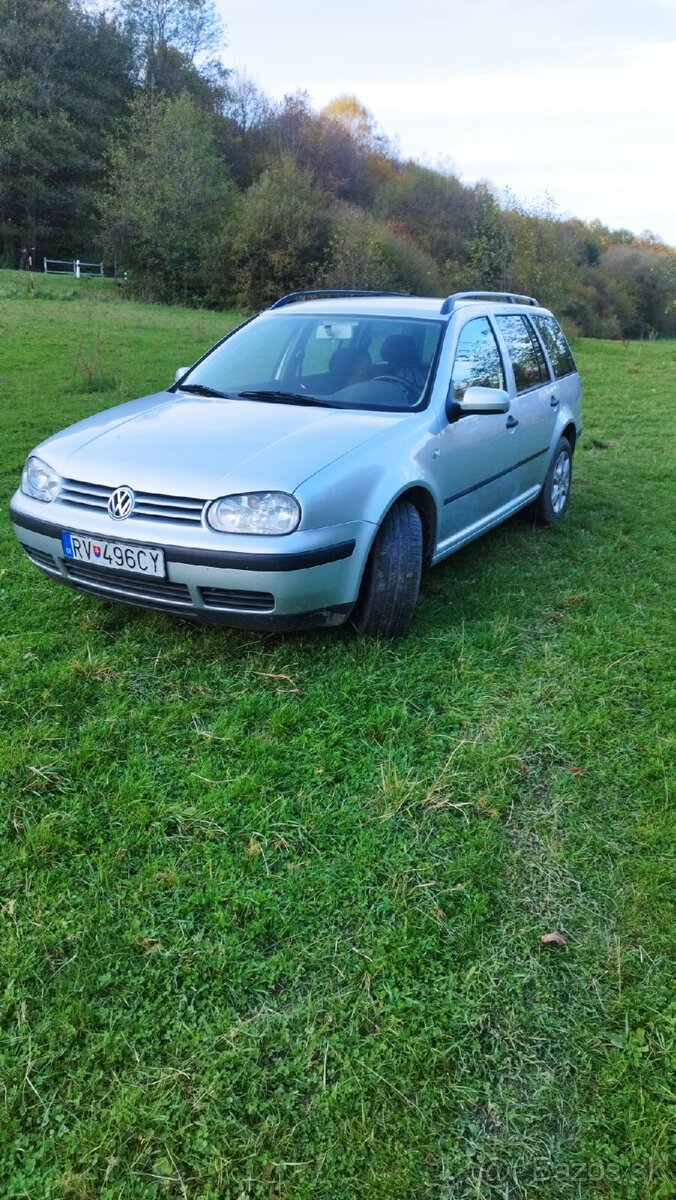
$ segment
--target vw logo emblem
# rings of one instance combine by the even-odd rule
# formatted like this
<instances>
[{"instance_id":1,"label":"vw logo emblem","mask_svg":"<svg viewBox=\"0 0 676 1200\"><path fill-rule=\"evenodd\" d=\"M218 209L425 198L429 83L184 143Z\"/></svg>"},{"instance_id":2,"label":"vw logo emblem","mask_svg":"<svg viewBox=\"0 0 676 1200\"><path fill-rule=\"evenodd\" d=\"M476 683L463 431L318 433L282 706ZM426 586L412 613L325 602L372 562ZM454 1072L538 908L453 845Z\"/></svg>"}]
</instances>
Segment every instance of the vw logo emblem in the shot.
<instances>
[{"instance_id":1,"label":"vw logo emblem","mask_svg":"<svg viewBox=\"0 0 676 1200\"><path fill-rule=\"evenodd\" d=\"M108 504L108 511L110 516L116 520L123 520L130 516L134 508L135 500L134 492L128 486L123 486L115 489L111 495Z\"/></svg>"}]
</instances>

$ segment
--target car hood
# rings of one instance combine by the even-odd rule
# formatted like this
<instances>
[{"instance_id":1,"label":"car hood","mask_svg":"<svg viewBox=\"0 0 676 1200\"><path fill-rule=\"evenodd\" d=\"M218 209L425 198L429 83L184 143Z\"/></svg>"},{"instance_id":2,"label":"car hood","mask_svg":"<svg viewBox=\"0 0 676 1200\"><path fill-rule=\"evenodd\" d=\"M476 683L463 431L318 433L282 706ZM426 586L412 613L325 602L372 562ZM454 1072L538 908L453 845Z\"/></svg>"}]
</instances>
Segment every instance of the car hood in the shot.
<instances>
[{"instance_id":1,"label":"car hood","mask_svg":"<svg viewBox=\"0 0 676 1200\"><path fill-rule=\"evenodd\" d=\"M114 487L125 484L137 490L210 499L231 492L257 489L293 491L308 477L402 419L399 415L308 407L287 404L197 397L162 392L103 412L78 423L42 443L37 451L62 477Z\"/></svg>"}]
</instances>

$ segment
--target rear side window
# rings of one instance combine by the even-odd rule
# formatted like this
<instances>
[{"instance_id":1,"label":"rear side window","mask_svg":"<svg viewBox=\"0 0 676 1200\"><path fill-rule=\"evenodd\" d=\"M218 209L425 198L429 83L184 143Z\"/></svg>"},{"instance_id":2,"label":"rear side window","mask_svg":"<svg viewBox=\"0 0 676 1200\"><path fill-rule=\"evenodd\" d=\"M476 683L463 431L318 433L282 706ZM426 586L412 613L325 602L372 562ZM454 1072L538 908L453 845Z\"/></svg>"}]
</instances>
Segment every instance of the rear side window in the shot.
<instances>
[{"instance_id":1,"label":"rear side window","mask_svg":"<svg viewBox=\"0 0 676 1200\"><path fill-rule=\"evenodd\" d=\"M576 371L576 365L564 334L555 318L551 316L535 316L533 320L548 353L557 379Z\"/></svg>"},{"instance_id":2,"label":"rear side window","mask_svg":"<svg viewBox=\"0 0 676 1200\"><path fill-rule=\"evenodd\" d=\"M526 320L520 315L496 316L496 321L506 343L514 371L517 392L522 392L549 380L549 374L544 355Z\"/></svg>"},{"instance_id":3,"label":"rear side window","mask_svg":"<svg viewBox=\"0 0 676 1200\"><path fill-rule=\"evenodd\" d=\"M452 375L452 395L455 400L461 400L469 386L480 386L498 389L505 388L504 372L496 338L486 317L470 320L460 333Z\"/></svg>"}]
</instances>

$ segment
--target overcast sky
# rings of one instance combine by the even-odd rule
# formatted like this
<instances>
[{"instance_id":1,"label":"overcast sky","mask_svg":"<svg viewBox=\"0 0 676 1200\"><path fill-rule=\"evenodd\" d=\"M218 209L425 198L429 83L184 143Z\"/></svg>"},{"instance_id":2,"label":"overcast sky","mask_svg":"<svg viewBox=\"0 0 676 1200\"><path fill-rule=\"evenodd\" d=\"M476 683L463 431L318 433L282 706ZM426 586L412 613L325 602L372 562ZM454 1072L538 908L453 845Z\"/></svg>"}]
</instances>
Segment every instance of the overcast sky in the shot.
<instances>
[{"instance_id":1,"label":"overcast sky","mask_svg":"<svg viewBox=\"0 0 676 1200\"><path fill-rule=\"evenodd\" d=\"M400 154L434 165L447 164L465 183L485 179L530 204L551 196L560 215L573 215L641 233L646 228L676 246L676 0L299 0L215 0L228 30L224 63L248 75L275 99L304 88L317 109L340 94L354 94L373 114L382 132L398 142Z\"/></svg>"}]
</instances>

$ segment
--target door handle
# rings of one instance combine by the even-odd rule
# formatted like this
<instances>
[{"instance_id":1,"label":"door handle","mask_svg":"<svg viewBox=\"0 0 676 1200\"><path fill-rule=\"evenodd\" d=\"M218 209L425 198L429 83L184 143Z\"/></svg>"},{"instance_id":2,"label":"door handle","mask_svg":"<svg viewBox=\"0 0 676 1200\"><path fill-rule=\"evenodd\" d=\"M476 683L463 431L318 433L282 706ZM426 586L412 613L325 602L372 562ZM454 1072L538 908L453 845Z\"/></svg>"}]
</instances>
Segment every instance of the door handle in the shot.
<instances>
[{"instance_id":1,"label":"door handle","mask_svg":"<svg viewBox=\"0 0 676 1200\"><path fill-rule=\"evenodd\" d=\"M559 397L554 394L550 396L550 404L553 409L559 406Z\"/></svg>"},{"instance_id":2,"label":"door handle","mask_svg":"<svg viewBox=\"0 0 676 1200\"><path fill-rule=\"evenodd\" d=\"M519 422L513 415L509 415L506 422L506 428L510 429L518 426Z\"/></svg>"}]
</instances>

